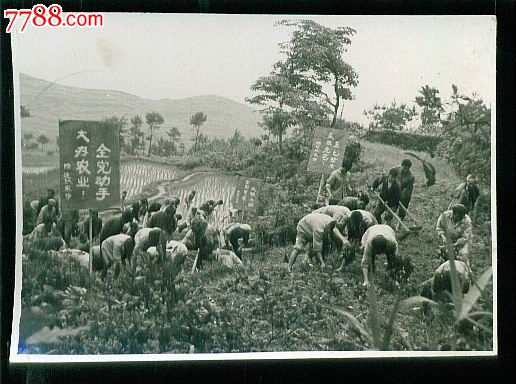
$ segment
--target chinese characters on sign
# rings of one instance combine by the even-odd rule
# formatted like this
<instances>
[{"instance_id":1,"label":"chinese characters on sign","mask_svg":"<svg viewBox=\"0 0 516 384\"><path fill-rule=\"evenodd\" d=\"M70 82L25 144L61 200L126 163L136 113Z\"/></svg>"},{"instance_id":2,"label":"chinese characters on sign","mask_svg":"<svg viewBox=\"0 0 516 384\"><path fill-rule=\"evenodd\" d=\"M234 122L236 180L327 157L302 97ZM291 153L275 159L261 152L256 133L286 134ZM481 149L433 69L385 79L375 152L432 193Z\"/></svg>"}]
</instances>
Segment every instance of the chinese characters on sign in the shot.
<instances>
[{"instance_id":1,"label":"chinese characters on sign","mask_svg":"<svg viewBox=\"0 0 516 384\"><path fill-rule=\"evenodd\" d=\"M62 121L59 126L61 191L63 209L105 209L120 206L119 167L119 140L117 127L111 124L91 121Z\"/></svg>"},{"instance_id":2,"label":"chinese characters on sign","mask_svg":"<svg viewBox=\"0 0 516 384\"><path fill-rule=\"evenodd\" d=\"M340 167L344 156L345 144L347 133L342 130L323 128L316 128L314 135L312 146L312 150L310 156L307 169L314 172L328 174Z\"/></svg>"},{"instance_id":3,"label":"chinese characters on sign","mask_svg":"<svg viewBox=\"0 0 516 384\"><path fill-rule=\"evenodd\" d=\"M234 194L232 195L231 204L234 209L238 209L255 212L256 210L256 202L259 189L259 184L257 180L245 178L243 178L238 181Z\"/></svg>"}]
</instances>

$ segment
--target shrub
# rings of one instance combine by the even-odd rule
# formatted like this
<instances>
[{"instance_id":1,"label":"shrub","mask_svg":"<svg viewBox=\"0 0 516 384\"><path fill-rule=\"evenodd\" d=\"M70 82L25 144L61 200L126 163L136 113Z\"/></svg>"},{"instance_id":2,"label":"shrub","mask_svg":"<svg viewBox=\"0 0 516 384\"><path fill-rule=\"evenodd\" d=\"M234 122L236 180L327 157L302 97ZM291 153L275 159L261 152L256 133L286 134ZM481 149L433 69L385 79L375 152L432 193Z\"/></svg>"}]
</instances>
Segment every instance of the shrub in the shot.
<instances>
[{"instance_id":1,"label":"shrub","mask_svg":"<svg viewBox=\"0 0 516 384\"><path fill-rule=\"evenodd\" d=\"M437 146L442 140L442 138L435 136L430 136L406 132L399 132L388 130L377 131L375 130L370 130L365 134L365 139L371 142L378 142L383 144L392 145L407 150L412 150L429 153L432 155L436 153Z\"/></svg>"},{"instance_id":2,"label":"shrub","mask_svg":"<svg viewBox=\"0 0 516 384\"><path fill-rule=\"evenodd\" d=\"M447 121L443 123L444 129L443 139L437 148L437 153L451 163L454 167L459 175L464 176L470 173L474 174L487 184L490 184L491 162L486 160L491 159L491 109L487 108L481 99L470 99L467 104L460 105L458 112L452 114Z\"/></svg>"}]
</instances>

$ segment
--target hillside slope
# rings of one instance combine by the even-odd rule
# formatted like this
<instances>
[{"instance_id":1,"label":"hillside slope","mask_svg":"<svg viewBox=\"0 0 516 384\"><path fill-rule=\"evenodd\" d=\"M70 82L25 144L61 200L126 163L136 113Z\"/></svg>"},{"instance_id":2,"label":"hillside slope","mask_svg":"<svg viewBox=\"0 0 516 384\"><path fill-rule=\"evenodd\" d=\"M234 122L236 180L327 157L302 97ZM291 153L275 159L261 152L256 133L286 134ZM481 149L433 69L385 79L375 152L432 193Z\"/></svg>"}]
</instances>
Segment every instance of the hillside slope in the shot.
<instances>
[{"instance_id":1,"label":"hillside slope","mask_svg":"<svg viewBox=\"0 0 516 384\"><path fill-rule=\"evenodd\" d=\"M212 95L199 96L175 100L166 99L160 100L153 100L145 99L119 91L83 89L56 84L20 73L20 80L21 104L30 109L31 117L22 119L22 133L31 133L37 136L44 133L50 140L49 149L54 149L59 120L76 119L97 120L115 115L121 116L126 115L128 120L136 114L140 114L144 120L145 113L155 111L161 114L164 118L165 122L162 128L157 132L157 136L166 136L166 131L173 126L178 127L182 134L182 139L188 148L190 144L190 139L194 133L189 122L192 115L199 111L206 113L208 118L200 131L210 137L230 137L237 128L245 137L256 136L262 134L262 128L257 125L261 118L260 113L248 106L223 97Z\"/></svg>"}]
</instances>

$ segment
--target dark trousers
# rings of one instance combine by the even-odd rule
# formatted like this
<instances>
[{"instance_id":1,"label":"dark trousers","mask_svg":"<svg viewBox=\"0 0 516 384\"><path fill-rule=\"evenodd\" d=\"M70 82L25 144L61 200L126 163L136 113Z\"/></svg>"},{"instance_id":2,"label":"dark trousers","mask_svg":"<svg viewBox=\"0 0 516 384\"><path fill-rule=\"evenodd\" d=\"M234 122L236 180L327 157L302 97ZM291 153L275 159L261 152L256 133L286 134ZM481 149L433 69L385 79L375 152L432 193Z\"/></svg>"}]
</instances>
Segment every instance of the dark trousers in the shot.
<instances>
[{"instance_id":1,"label":"dark trousers","mask_svg":"<svg viewBox=\"0 0 516 384\"><path fill-rule=\"evenodd\" d=\"M407 188L403 189L401 194L400 203L407 209L408 209L411 198L411 197L413 190L412 188ZM398 216L403 220L406 215L406 212L400 204L398 211Z\"/></svg>"},{"instance_id":2,"label":"dark trousers","mask_svg":"<svg viewBox=\"0 0 516 384\"><path fill-rule=\"evenodd\" d=\"M378 201L374 211L374 215L378 223L378 224L382 224L382 215L385 211L385 213L384 217L387 223L390 223L393 218L393 216L390 211L386 208L385 204L379 201ZM388 207L394 212L399 208L397 207Z\"/></svg>"}]
</instances>

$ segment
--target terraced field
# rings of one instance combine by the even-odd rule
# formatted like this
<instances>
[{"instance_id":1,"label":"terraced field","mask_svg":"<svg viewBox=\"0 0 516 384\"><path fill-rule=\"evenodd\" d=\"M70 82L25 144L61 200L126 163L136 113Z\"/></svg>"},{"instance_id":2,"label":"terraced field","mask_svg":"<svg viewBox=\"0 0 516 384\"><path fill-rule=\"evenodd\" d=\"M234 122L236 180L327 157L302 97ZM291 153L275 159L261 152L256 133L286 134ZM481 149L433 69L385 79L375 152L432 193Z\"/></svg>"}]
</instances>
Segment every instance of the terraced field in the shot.
<instances>
[{"instance_id":1,"label":"terraced field","mask_svg":"<svg viewBox=\"0 0 516 384\"><path fill-rule=\"evenodd\" d=\"M128 200L130 200L142 193L145 187L152 183L158 183L164 181L173 180L181 174L175 167L168 165L156 163L152 163L144 160L130 160L121 164L120 191L128 190ZM46 165L42 166L31 165L29 166L22 166L22 172L23 194L25 200L38 198L46 193L47 188L52 188L59 191L59 174L57 166Z\"/></svg>"},{"instance_id":2,"label":"terraced field","mask_svg":"<svg viewBox=\"0 0 516 384\"><path fill-rule=\"evenodd\" d=\"M165 196L178 196L184 202L188 193L193 190L197 191L192 205L198 206L207 200L212 199L216 201L223 200L223 205L216 208L213 214L213 222L217 227L221 225L224 215L228 212L231 207L230 202L231 196L235 189L235 184L236 178L231 176L215 175L199 172L180 180L163 184ZM186 212L186 206L181 205L179 211L183 216Z\"/></svg>"},{"instance_id":3,"label":"terraced field","mask_svg":"<svg viewBox=\"0 0 516 384\"><path fill-rule=\"evenodd\" d=\"M168 165L155 163L139 160L130 160L132 161L122 163L121 170L120 189L128 191L128 199L140 194L146 186L152 182L157 182L171 180L175 179L178 175L178 171L175 167Z\"/></svg>"}]
</instances>

